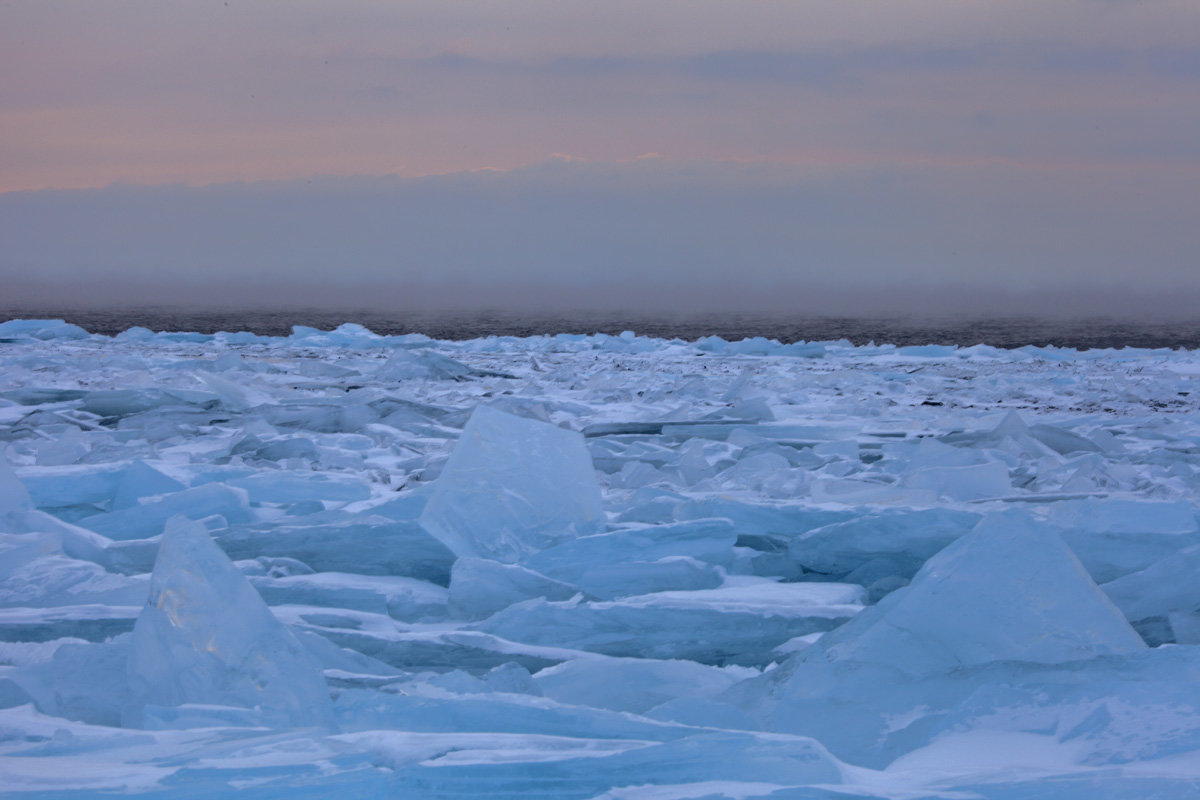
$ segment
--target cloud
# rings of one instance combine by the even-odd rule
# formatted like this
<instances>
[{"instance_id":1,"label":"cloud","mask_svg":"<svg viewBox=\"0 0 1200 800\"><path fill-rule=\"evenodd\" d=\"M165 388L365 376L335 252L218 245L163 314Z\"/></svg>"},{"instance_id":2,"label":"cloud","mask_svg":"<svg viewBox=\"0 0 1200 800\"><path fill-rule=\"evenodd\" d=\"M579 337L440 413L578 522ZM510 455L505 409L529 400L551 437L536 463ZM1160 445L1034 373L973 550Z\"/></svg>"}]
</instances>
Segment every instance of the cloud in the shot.
<instances>
[{"instance_id":1,"label":"cloud","mask_svg":"<svg viewBox=\"0 0 1200 800\"><path fill-rule=\"evenodd\" d=\"M112 187L100 190L19 192L0 196L0 279L14 296L45 298L54 288L112 302L124 295L155 301L249 302L264 305L303 301L366 304L431 301L476 304L498 300L553 306L569 298L595 305L636 305L640 308L809 306L819 297L839 297L841 305L896 300L901 306L951 302L987 306L989 296L1102 295L1115 312L1137 291L1195 298L1200 292L1194 261L1200 242L1188 202L1195 188L1190 176L1147 176L1122 172L1047 172L1003 165L815 172L785 164L688 162L657 158L620 163L555 160L507 172L474 172L422 178L337 178L192 187Z\"/></svg>"},{"instance_id":2,"label":"cloud","mask_svg":"<svg viewBox=\"0 0 1200 800\"><path fill-rule=\"evenodd\" d=\"M1200 4L1179 2L1097 3L1088 0L881 4L684 2L573 4L526 2L475 5L347 2L334 11L317 4L294 4L285 15L269 4L131 1L117 14L109 3L75 4L67 15L56 2L0 5L0 190L101 185L118 180L148 183L298 178L312 173L416 175L528 164L565 151L596 160L621 160L649 151L673 158L891 163L934 158L1197 163L1200 108L1193 100L1200 88Z\"/></svg>"}]
</instances>

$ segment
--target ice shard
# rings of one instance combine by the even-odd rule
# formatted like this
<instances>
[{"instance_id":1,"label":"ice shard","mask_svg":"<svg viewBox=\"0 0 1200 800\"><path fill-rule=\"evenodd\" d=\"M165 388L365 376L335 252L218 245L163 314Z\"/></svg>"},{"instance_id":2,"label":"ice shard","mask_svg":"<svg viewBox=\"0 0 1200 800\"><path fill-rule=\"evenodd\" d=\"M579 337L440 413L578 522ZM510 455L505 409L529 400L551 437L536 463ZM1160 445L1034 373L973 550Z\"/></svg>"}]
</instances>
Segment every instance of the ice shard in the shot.
<instances>
[{"instance_id":1,"label":"ice shard","mask_svg":"<svg viewBox=\"0 0 1200 800\"><path fill-rule=\"evenodd\" d=\"M329 725L332 721L332 708L325 681L315 661L293 633L275 618L255 590L199 524L177 516L168 521L152 576L150 598L134 627L127 670L132 700L122 717L126 726L141 727L145 707L196 704L243 707L257 710L266 722L275 726Z\"/></svg>"}]
</instances>

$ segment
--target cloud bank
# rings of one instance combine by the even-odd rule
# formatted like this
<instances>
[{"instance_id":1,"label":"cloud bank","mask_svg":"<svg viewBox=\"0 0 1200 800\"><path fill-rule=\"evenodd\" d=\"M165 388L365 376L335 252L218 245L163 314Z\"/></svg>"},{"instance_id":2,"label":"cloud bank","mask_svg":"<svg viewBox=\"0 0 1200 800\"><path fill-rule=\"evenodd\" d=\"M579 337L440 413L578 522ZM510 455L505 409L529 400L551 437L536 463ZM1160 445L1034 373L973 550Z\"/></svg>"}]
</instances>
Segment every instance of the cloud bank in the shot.
<instances>
[{"instance_id":1,"label":"cloud bank","mask_svg":"<svg viewBox=\"0 0 1200 800\"><path fill-rule=\"evenodd\" d=\"M1003 165L819 171L781 164L697 163L648 158L624 163L553 160L527 168L415 178L317 178L293 181L22 192L0 195L0 276L11 302L157 302L182 304L396 306L591 308L921 312L1070 311L1157 315L1186 312L1200 294L1200 228L1194 225L1194 184L1188 176L1098 169L1084 173Z\"/></svg>"}]
</instances>

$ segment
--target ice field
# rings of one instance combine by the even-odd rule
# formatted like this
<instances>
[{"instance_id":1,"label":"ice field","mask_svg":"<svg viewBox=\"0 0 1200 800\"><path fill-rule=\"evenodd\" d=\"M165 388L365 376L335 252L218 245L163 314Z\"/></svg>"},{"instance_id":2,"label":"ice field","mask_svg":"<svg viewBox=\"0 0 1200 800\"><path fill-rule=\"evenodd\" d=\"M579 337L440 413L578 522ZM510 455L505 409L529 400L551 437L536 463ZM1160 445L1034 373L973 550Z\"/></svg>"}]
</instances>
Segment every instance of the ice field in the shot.
<instances>
[{"instance_id":1,"label":"ice field","mask_svg":"<svg viewBox=\"0 0 1200 800\"><path fill-rule=\"evenodd\" d=\"M290 337L128 331L109 338L57 321L15 320L0 324L0 791L11 797L486 798L793 800L816 798L1200 798L1200 351L870 345L568 335L438 342L419 335L382 337L351 323L330 332L298 327Z\"/></svg>"}]
</instances>

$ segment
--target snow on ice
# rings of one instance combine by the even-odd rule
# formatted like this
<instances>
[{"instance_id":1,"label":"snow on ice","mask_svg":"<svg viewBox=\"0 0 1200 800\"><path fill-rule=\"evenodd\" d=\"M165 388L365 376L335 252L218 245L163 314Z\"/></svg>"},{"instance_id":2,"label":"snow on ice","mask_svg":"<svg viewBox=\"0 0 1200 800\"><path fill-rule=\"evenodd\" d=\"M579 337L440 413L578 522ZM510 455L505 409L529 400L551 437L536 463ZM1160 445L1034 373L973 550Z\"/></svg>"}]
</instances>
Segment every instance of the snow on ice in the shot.
<instances>
[{"instance_id":1,"label":"snow on ice","mask_svg":"<svg viewBox=\"0 0 1200 800\"><path fill-rule=\"evenodd\" d=\"M127 331L110 339L52 319L0 323L0 783L6 796L513 798L1200 798L1200 354L1186 351L869 345L565 335L445 342L418 335L378 336L356 324L328 331L297 327L291 337Z\"/></svg>"}]
</instances>

